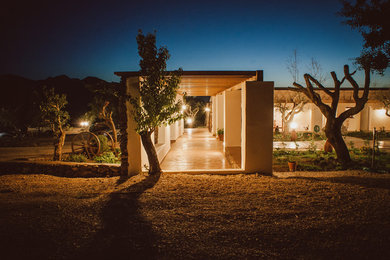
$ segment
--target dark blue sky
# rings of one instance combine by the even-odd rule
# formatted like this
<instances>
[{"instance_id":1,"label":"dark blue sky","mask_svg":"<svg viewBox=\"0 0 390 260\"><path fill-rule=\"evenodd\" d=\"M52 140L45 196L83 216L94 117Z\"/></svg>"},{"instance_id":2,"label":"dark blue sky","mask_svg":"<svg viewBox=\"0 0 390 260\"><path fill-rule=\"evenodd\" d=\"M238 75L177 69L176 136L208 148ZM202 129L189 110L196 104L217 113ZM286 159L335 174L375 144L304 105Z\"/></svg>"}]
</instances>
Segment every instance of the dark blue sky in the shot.
<instances>
[{"instance_id":1,"label":"dark blue sky","mask_svg":"<svg viewBox=\"0 0 390 260\"><path fill-rule=\"evenodd\" d=\"M89 76L96 76L109 81L118 81L113 71L137 71L139 60L135 38L139 28L146 33L157 29L158 44L167 46L172 56L168 63L169 70L181 67L185 70L264 70L266 80L274 80L277 86L288 86L292 80L286 68L286 61L295 48L298 52L302 75L306 70L311 57L317 58L326 73L334 70L341 75L343 64L352 64L351 58L358 56L362 45L362 38L359 33L342 24L342 18L335 14L342 7L338 0L319 1L289 0L257 1L184 1L81 1L76 2L68 1L27 1L22 5L18 2L1 9L1 53L0 74L11 73L35 79L41 79L62 74L78 78ZM388 85L388 75L384 78L374 77L379 86Z\"/></svg>"}]
</instances>

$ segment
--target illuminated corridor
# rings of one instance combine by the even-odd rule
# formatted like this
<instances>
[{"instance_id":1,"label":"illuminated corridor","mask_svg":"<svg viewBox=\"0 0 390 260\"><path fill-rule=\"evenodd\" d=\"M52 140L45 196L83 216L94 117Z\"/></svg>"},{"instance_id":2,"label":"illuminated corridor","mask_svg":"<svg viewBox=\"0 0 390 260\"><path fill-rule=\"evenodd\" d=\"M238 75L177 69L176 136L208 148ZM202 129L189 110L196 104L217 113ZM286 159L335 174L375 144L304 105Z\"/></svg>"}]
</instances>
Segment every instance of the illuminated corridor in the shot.
<instances>
[{"instance_id":1,"label":"illuminated corridor","mask_svg":"<svg viewBox=\"0 0 390 260\"><path fill-rule=\"evenodd\" d=\"M211 169L232 169L233 167L224 156L223 149L223 142L218 140L209 132L207 128L186 128L184 134L184 135L178 138L176 142L172 144L171 149L161 164L163 170L175 171Z\"/></svg>"}]
</instances>

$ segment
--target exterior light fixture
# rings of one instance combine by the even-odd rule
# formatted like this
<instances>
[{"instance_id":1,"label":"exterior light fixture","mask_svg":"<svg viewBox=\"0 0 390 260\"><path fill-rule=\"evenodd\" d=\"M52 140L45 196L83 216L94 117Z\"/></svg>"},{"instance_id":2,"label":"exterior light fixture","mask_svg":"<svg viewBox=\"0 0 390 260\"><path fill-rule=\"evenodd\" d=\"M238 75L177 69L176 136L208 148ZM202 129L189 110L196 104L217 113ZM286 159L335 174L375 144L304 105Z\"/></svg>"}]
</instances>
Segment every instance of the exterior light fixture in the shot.
<instances>
[{"instance_id":1,"label":"exterior light fixture","mask_svg":"<svg viewBox=\"0 0 390 260\"><path fill-rule=\"evenodd\" d=\"M186 110L187 106L186 105L182 105L182 109L183 111Z\"/></svg>"},{"instance_id":2,"label":"exterior light fixture","mask_svg":"<svg viewBox=\"0 0 390 260\"><path fill-rule=\"evenodd\" d=\"M376 112L379 117L385 117L386 115L386 109L379 109L377 110L376 111Z\"/></svg>"},{"instance_id":3,"label":"exterior light fixture","mask_svg":"<svg viewBox=\"0 0 390 260\"><path fill-rule=\"evenodd\" d=\"M187 118L186 120L187 124L192 124L193 121L192 118Z\"/></svg>"},{"instance_id":4,"label":"exterior light fixture","mask_svg":"<svg viewBox=\"0 0 390 260\"><path fill-rule=\"evenodd\" d=\"M295 130L296 129L298 128L298 124L296 122L292 122L291 124L290 122L290 128Z\"/></svg>"},{"instance_id":5,"label":"exterior light fixture","mask_svg":"<svg viewBox=\"0 0 390 260\"><path fill-rule=\"evenodd\" d=\"M83 122L80 122L80 126L83 127L88 127L89 126L89 122L85 121L81 121Z\"/></svg>"},{"instance_id":6,"label":"exterior light fixture","mask_svg":"<svg viewBox=\"0 0 390 260\"><path fill-rule=\"evenodd\" d=\"M210 112L210 108L206 107L205 110L206 112Z\"/></svg>"}]
</instances>

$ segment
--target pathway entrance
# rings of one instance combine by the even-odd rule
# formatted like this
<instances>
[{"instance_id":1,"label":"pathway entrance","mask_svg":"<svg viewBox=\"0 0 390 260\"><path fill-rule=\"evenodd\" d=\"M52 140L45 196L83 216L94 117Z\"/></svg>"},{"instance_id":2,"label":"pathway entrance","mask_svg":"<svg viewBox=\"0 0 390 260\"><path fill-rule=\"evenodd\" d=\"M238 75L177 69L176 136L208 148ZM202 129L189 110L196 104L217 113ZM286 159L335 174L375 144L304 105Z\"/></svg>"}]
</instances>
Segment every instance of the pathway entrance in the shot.
<instances>
[{"instance_id":1,"label":"pathway entrance","mask_svg":"<svg viewBox=\"0 0 390 260\"><path fill-rule=\"evenodd\" d=\"M225 157L223 151L223 142L218 140L209 132L207 128L186 128L184 131L184 135L178 138L176 142L172 144L171 149L164 159L161 165L162 170L175 171L195 170L212 169L235 169L232 165Z\"/></svg>"}]
</instances>

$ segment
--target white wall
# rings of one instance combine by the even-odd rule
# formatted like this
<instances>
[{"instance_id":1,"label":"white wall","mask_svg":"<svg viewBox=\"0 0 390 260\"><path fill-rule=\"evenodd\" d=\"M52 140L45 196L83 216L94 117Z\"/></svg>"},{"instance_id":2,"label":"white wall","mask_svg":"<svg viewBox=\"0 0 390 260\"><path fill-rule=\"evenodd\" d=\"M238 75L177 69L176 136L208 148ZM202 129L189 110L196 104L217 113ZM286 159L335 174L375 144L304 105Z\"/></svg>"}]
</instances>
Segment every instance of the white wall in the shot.
<instances>
[{"instance_id":1,"label":"white wall","mask_svg":"<svg viewBox=\"0 0 390 260\"><path fill-rule=\"evenodd\" d=\"M379 130L384 127L385 130L389 131L390 129L390 117L386 116L384 108L380 107L378 107L375 109L372 107L370 107L369 112L369 122L370 120L369 128L370 132L375 126L377 130Z\"/></svg>"},{"instance_id":2,"label":"white wall","mask_svg":"<svg viewBox=\"0 0 390 260\"><path fill-rule=\"evenodd\" d=\"M225 91L225 112L224 125L225 133L224 135L225 147L237 147L241 146L241 118L242 114L241 107L241 90L234 90L232 91Z\"/></svg>"},{"instance_id":3,"label":"white wall","mask_svg":"<svg viewBox=\"0 0 390 260\"><path fill-rule=\"evenodd\" d=\"M224 128L224 92L219 94L216 97L216 129L223 128Z\"/></svg>"},{"instance_id":4,"label":"white wall","mask_svg":"<svg viewBox=\"0 0 390 260\"><path fill-rule=\"evenodd\" d=\"M215 135L216 135L217 128L216 127L217 108L216 102L217 102L216 100L216 96L212 96L211 99L212 105L211 109L212 113L212 134Z\"/></svg>"}]
</instances>

